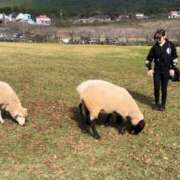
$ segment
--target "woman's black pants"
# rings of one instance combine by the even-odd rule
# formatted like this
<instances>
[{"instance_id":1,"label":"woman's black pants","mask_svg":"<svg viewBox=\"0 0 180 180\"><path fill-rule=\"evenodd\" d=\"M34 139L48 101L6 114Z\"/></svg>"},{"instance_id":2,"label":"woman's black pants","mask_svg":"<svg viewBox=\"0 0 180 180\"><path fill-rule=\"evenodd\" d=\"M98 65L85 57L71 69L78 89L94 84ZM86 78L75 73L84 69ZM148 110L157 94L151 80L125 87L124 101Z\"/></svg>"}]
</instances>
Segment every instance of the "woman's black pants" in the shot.
<instances>
[{"instance_id":1,"label":"woman's black pants","mask_svg":"<svg viewBox=\"0 0 180 180\"><path fill-rule=\"evenodd\" d=\"M156 105L160 105L159 104L164 108L165 108L167 96L167 90L169 78L169 71L155 71L154 74L154 93L155 101ZM160 100L160 88L161 90L161 96L162 94L161 99L161 103Z\"/></svg>"}]
</instances>

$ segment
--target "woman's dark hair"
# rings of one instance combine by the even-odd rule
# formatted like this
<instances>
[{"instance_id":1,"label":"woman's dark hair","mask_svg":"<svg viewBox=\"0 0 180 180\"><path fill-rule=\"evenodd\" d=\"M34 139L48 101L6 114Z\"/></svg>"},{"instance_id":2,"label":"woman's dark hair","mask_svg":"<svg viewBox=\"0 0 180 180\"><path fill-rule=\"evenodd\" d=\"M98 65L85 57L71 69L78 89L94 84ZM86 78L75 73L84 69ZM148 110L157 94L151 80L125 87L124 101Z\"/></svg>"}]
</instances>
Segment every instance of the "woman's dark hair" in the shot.
<instances>
[{"instance_id":1,"label":"woman's dark hair","mask_svg":"<svg viewBox=\"0 0 180 180\"><path fill-rule=\"evenodd\" d=\"M161 38L162 37L166 35L166 33L164 29L159 29L155 32L154 36L154 40L160 40Z\"/></svg>"}]
</instances>

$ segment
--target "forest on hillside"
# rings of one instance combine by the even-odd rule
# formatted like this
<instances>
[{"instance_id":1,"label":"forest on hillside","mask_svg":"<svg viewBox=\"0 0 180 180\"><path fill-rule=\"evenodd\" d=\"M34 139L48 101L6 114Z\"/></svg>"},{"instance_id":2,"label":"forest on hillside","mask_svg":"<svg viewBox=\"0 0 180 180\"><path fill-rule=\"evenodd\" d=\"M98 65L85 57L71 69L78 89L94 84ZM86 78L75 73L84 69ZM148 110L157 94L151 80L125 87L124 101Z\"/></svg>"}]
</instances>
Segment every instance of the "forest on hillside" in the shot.
<instances>
[{"instance_id":1,"label":"forest on hillside","mask_svg":"<svg viewBox=\"0 0 180 180\"><path fill-rule=\"evenodd\" d=\"M114 16L112 15L127 14L132 14L136 12L140 12L145 13L148 15L153 14L166 13L171 10L180 10L180 0L151 0L152 1L146 0L67 0L12 0L0 0L0 11L2 12L8 13L13 11L18 12L30 12L36 14L43 12L53 16L60 17L84 16L101 15L109 15Z\"/></svg>"}]
</instances>

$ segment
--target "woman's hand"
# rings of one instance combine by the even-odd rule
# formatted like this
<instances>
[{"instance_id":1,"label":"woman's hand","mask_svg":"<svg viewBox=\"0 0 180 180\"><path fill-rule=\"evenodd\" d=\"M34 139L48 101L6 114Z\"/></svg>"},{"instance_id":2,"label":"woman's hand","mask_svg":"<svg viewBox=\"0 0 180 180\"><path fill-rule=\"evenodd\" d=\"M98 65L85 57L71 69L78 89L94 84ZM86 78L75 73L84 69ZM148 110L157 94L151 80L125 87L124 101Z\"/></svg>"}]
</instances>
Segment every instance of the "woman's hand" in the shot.
<instances>
[{"instance_id":1,"label":"woman's hand","mask_svg":"<svg viewBox=\"0 0 180 180\"><path fill-rule=\"evenodd\" d=\"M148 70L147 74L149 75L147 76L153 77L154 72L151 68L151 70Z\"/></svg>"},{"instance_id":2,"label":"woman's hand","mask_svg":"<svg viewBox=\"0 0 180 180\"><path fill-rule=\"evenodd\" d=\"M169 75L172 77L176 76L175 75L175 73L174 69L170 69L169 71Z\"/></svg>"}]
</instances>

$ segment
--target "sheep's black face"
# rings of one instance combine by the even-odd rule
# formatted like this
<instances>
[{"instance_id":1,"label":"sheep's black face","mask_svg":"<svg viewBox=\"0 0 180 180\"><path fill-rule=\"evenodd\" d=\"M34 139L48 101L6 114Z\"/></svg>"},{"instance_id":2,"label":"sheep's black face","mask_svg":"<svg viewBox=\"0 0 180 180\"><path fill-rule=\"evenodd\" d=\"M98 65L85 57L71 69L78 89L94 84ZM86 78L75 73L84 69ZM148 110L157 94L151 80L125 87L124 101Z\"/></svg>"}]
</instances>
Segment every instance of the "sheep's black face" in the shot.
<instances>
[{"instance_id":1,"label":"sheep's black face","mask_svg":"<svg viewBox=\"0 0 180 180\"><path fill-rule=\"evenodd\" d=\"M133 126L132 134L138 134L144 129L145 125L145 121L143 120L142 120L135 126Z\"/></svg>"},{"instance_id":2,"label":"sheep's black face","mask_svg":"<svg viewBox=\"0 0 180 180\"><path fill-rule=\"evenodd\" d=\"M133 125L131 119L132 118L127 118L127 129L129 133L136 135L140 133L144 128L145 127L145 123L144 119L139 121L140 122L136 125Z\"/></svg>"}]
</instances>

